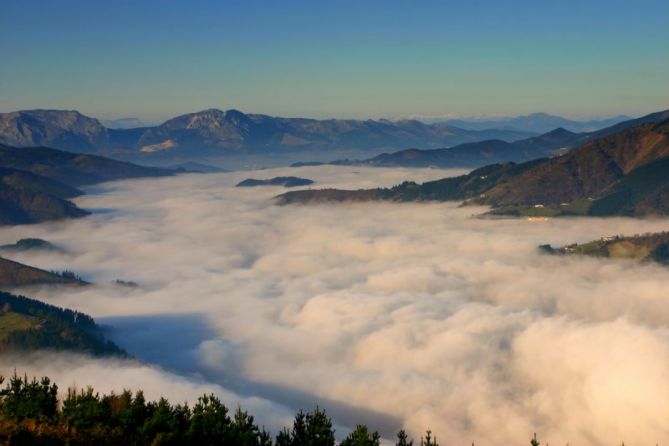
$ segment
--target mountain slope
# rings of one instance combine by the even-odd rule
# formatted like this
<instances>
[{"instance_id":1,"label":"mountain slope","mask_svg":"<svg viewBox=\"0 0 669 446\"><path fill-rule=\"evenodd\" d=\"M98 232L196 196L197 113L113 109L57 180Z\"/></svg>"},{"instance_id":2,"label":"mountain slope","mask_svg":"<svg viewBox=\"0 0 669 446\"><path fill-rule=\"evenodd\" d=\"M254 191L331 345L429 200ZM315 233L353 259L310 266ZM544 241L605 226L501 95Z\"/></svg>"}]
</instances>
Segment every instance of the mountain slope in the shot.
<instances>
[{"instance_id":1,"label":"mountain slope","mask_svg":"<svg viewBox=\"0 0 669 446\"><path fill-rule=\"evenodd\" d=\"M0 353L19 351L23 352L42 349L75 351L100 356L114 355L127 356L125 352L112 342L106 339L101 329L90 316L79 312L61 308L22 296L18 296L0 291Z\"/></svg>"},{"instance_id":2,"label":"mountain slope","mask_svg":"<svg viewBox=\"0 0 669 446\"><path fill-rule=\"evenodd\" d=\"M467 200L473 203L492 205L494 213L509 215L571 215L575 214L644 216L649 215L669 215L669 120L656 124L645 124L594 140L560 157L536 160L520 164L508 163L487 166L462 176L419 184L406 182L393 188L353 191L331 190L315 190L290 192L276 197L277 204L343 201L392 200L396 201L449 200Z\"/></svg>"},{"instance_id":3,"label":"mountain slope","mask_svg":"<svg viewBox=\"0 0 669 446\"><path fill-rule=\"evenodd\" d=\"M135 164L113 160L99 156L73 153L44 147L29 147L17 148L4 145L0 145L0 167L23 170L73 186L79 186L107 181L144 177L167 176L171 175L175 172L164 169L140 166Z\"/></svg>"},{"instance_id":4,"label":"mountain slope","mask_svg":"<svg viewBox=\"0 0 669 446\"><path fill-rule=\"evenodd\" d=\"M617 181L635 169L655 160L669 156L669 120L659 124L643 124L635 128L594 140L560 157L552 159L541 165L489 190L482 202L496 206L512 205L555 204L573 201L580 198L600 196Z\"/></svg>"},{"instance_id":5,"label":"mountain slope","mask_svg":"<svg viewBox=\"0 0 669 446\"><path fill-rule=\"evenodd\" d=\"M657 211L669 209L669 157L651 162L633 170L618 181L610 188L606 190L604 195L593 202L589 209L589 214L598 216L619 215L644 215L663 214Z\"/></svg>"},{"instance_id":6,"label":"mountain slope","mask_svg":"<svg viewBox=\"0 0 669 446\"><path fill-rule=\"evenodd\" d=\"M293 191L276 196L274 202L279 205L316 203L323 202L352 202L377 201L381 200L402 202L417 201L447 201L464 200L476 198L497 184L522 173L546 161L542 159L520 164L510 163L495 164L476 169L468 174L455 177L450 177L419 184L407 181L391 188L365 189L356 190L316 189Z\"/></svg>"},{"instance_id":7,"label":"mountain slope","mask_svg":"<svg viewBox=\"0 0 669 446\"><path fill-rule=\"evenodd\" d=\"M67 273L63 275L54 273L0 257L0 287L5 288L21 287L22 286L47 284L80 285L87 284L75 276Z\"/></svg>"},{"instance_id":8,"label":"mountain slope","mask_svg":"<svg viewBox=\"0 0 669 446\"><path fill-rule=\"evenodd\" d=\"M389 154L385 153L355 164L384 167L393 167L397 166L408 167L476 167L487 164L511 161L523 161L546 155L541 151L529 150L515 143L510 143L499 140L490 140L473 143L468 143L449 148L430 150L409 149Z\"/></svg>"},{"instance_id":9,"label":"mountain slope","mask_svg":"<svg viewBox=\"0 0 669 446\"><path fill-rule=\"evenodd\" d=\"M18 188L0 184L0 225L8 225L38 223L43 221L56 220L67 218L75 218L82 217L89 214L88 212L79 208L71 202L63 199L51 194L23 188Z\"/></svg>"},{"instance_id":10,"label":"mountain slope","mask_svg":"<svg viewBox=\"0 0 669 446\"><path fill-rule=\"evenodd\" d=\"M145 167L92 155L78 154L41 147L16 148L0 144L0 225L37 223L42 221L81 217L89 213L77 207L67 199L80 195L79 186L120 179L172 175L172 171L161 169Z\"/></svg>"},{"instance_id":11,"label":"mountain slope","mask_svg":"<svg viewBox=\"0 0 669 446\"><path fill-rule=\"evenodd\" d=\"M12 168L0 168L0 182L5 185L17 189L23 189L52 195L59 198L66 199L72 198L83 194L80 190L74 187L56 180L35 174L31 172Z\"/></svg>"}]
</instances>

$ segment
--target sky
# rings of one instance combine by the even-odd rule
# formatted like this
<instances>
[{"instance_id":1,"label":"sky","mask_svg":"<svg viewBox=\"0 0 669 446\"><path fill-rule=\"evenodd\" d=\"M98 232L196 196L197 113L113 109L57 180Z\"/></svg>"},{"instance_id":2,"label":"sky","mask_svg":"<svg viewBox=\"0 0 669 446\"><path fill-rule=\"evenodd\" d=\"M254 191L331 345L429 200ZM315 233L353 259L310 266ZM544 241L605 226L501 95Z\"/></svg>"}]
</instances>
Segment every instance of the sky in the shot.
<instances>
[{"instance_id":1,"label":"sky","mask_svg":"<svg viewBox=\"0 0 669 446\"><path fill-rule=\"evenodd\" d=\"M81 0L0 0L0 50L4 63L0 67L0 112L34 108L76 109L99 118L138 117L146 121L159 121L175 115L210 108L230 109L284 116L373 118L513 115L542 111L573 117L597 117L621 114L640 115L669 107L669 8L664 0L493 1L489 0L445 1L362 1L136 0L99 1Z\"/></svg>"}]
</instances>

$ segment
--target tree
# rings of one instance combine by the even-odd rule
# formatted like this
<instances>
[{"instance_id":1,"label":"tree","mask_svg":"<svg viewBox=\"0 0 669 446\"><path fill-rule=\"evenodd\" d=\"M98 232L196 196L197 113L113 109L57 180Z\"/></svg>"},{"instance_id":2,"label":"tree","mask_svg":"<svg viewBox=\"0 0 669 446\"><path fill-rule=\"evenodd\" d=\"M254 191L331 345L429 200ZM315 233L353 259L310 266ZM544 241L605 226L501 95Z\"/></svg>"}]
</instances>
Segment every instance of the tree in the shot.
<instances>
[{"instance_id":1,"label":"tree","mask_svg":"<svg viewBox=\"0 0 669 446\"><path fill-rule=\"evenodd\" d=\"M83 389L78 393L75 388L69 388L67 396L63 402L62 415L68 426L72 426L78 429L92 428L95 424L104 422L109 416L101 402L98 394L94 392L92 387L88 387L85 392Z\"/></svg>"},{"instance_id":2,"label":"tree","mask_svg":"<svg viewBox=\"0 0 669 446\"><path fill-rule=\"evenodd\" d=\"M181 445L179 427L175 414L175 410L165 398L161 398L158 403L151 403L147 406L152 415L145 420L139 431L139 436L145 440L145 444L149 444L153 446L164 445Z\"/></svg>"},{"instance_id":3,"label":"tree","mask_svg":"<svg viewBox=\"0 0 669 446\"><path fill-rule=\"evenodd\" d=\"M27 376L21 377L17 375L16 370L4 389L0 390L0 397L2 401L1 411L4 416L17 420L27 419L51 419L57 414L57 385L51 383L48 377L44 377L38 382L35 377L29 382Z\"/></svg>"},{"instance_id":4,"label":"tree","mask_svg":"<svg viewBox=\"0 0 669 446\"><path fill-rule=\"evenodd\" d=\"M292 444L291 439L291 432L285 427L277 434L275 442L275 446L289 446Z\"/></svg>"},{"instance_id":5,"label":"tree","mask_svg":"<svg viewBox=\"0 0 669 446\"><path fill-rule=\"evenodd\" d=\"M536 433L534 433L534 435L530 442L531 444L531 446L540 446L540 442L537 439Z\"/></svg>"},{"instance_id":6,"label":"tree","mask_svg":"<svg viewBox=\"0 0 669 446\"><path fill-rule=\"evenodd\" d=\"M380 434L376 431L370 433L366 425L357 425L355 429L341 442L340 446L379 446L380 442Z\"/></svg>"},{"instance_id":7,"label":"tree","mask_svg":"<svg viewBox=\"0 0 669 446\"><path fill-rule=\"evenodd\" d=\"M258 444L260 439L260 432L258 428L254 423L254 417L249 415L247 411L243 411L239 406L235 413L231 426L231 435L232 441L230 443L241 446L254 446Z\"/></svg>"},{"instance_id":8,"label":"tree","mask_svg":"<svg viewBox=\"0 0 669 446\"><path fill-rule=\"evenodd\" d=\"M276 444L280 446L333 446L335 442L334 432L331 420L324 411L317 407L314 412L305 414L302 410L297 414L294 421L292 430L289 432L285 429L277 435Z\"/></svg>"},{"instance_id":9,"label":"tree","mask_svg":"<svg viewBox=\"0 0 669 446\"><path fill-rule=\"evenodd\" d=\"M397 439L396 446L413 446L413 440L409 441L406 433L404 430L400 430L397 435Z\"/></svg>"},{"instance_id":10,"label":"tree","mask_svg":"<svg viewBox=\"0 0 669 446\"><path fill-rule=\"evenodd\" d=\"M186 436L190 443L206 446L210 445L212 446L220 444L228 438L230 430L231 421L228 415L228 408L217 398L212 394L201 396L193 408L189 427Z\"/></svg>"},{"instance_id":11,"label":"tree","mask_svg":"<svg viewBox=\"0 0 669 446\"><path fill-rule=\"evenodd\" d=\"M438 444L436 441L436 435L433 439L432 435L432 431L427 429L425 438L421 438L421 446L438 446Z\"/></svg>"},{"instance_id":12,"label":"tree","mask_svg":"<svg viewBox=\"0 0 669 446\"><path fill-rule=\"evenodd\" d=\"M106 399L104 397L105 404L109 404L113 418L122 431L126 433L136 433L144 424L151 414L150 408L147 406L144 395L142 391L137 391L133 397L130 391L125 390L119 397L114 397Z\"/></svg>"}]
</instances>

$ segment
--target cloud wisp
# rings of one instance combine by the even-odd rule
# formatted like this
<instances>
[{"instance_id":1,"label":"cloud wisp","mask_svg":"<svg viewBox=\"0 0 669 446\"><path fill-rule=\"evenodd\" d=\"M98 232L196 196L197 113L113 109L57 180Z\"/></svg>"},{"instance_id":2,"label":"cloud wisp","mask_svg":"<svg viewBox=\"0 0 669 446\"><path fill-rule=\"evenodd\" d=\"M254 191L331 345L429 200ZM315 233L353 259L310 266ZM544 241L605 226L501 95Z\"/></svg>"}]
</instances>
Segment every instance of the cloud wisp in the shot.
<instances>
[{"instance_id":1,"label":"cloud wisp","mask_svg":"<svg viewBox=\"0 0 669 446\"><path fill-rule=\"evenodd\" d=\"M605 235L667 230L669 220L596 219L556 219L545 222L473 219L482 208L459 207L457 203L374 203L274 207L269 200L282 188L234 188L234 184L248 176L296 175L317 180L318 186L357 188L394 184L406 179L424 181L458 173L433 170L379 169L323 166L241 173L200 175L110 183L77 200L81 206L107 210L78 221L0 230L0 242L27 236L41 237L66 247L71 254L19 254L15 259L49 269L68 268L101 285L80 290L31 290L34 297L92 314L111 328L111 335L137 357L171 371L117 362L78 360L57 366L38 361L31 369L54 375L64 384L101 384L100 371L133 370L131 385L162 390L150 380L181 382L179 398L192 398L209 385L241 401L256 401L259 423L274 427L285 421L286 411L261 408L311 409L318 403L327 407L343 430L357 420L388 435L402 427L415 436L430 427L444 442L473 441L484 446L521 441L536 430L548 443L611 444L622 441L651 444L668 440L669 404L660 399L669 386L669 319L668 270L659 266L586 258L545 257L535 248L542 243L561 244L586 241ZM139 282L138 289L111 285L117 278ZM121 380L112 379L106 386L121 389ZM3 369L14 365L2 359Z\"/></svg>"}]
</instances>

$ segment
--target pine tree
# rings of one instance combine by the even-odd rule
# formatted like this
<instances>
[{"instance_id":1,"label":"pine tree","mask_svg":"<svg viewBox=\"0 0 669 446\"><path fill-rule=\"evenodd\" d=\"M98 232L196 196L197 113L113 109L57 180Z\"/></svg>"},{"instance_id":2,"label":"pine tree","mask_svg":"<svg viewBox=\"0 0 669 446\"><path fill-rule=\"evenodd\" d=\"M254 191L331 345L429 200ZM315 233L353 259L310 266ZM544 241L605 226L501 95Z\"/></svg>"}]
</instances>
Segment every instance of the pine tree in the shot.
<instances>
[{"instance_id":1,"label":"pine tree","mask_svg":"<svg viewBox=\"0 0 669 446\"><path fill-rule=\"evenodd\" d=\"M404 430L400 430L397 435L397 437L396 446L413 446L413 440L409 441L406 433Z\"/></svg>"},{"instance_id":2,"label":"pine tree","mask_svg":"<svg viewBox=\"0 0 669 446\"><path fill-rule=\"evenodd\" d=\"M436 439L436 435L433 439L432 436L432 431L427 429L425 438L421 438L421 446L438 446L437 440Z\"/></svg>"},{"instance_id":3,"label":"pine tree","mask_svg":"<svg viewBox=\"0 0 669 446\"><path fill-rule=\"evenodd\" d=\"M380 442L380 436L377 431L373 432L369 432L367 426L363 425L357 425L355 429L340 443L340 446L379 446Z\"/></svg>"},{"instance_id":4,"label":"pine tree","mask_svg":"<svg viewBox=\"0 0 669 446\"><path fill-rule=\"evenodd\" d=\"M534 433L534 435L532 439L531 440L531 446L540 446L540 442L537 439L536 433Z\"/></svg>"}]
</instances>

